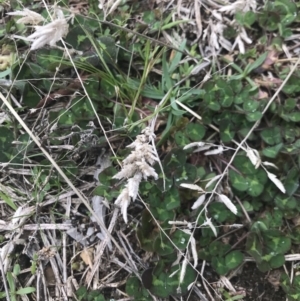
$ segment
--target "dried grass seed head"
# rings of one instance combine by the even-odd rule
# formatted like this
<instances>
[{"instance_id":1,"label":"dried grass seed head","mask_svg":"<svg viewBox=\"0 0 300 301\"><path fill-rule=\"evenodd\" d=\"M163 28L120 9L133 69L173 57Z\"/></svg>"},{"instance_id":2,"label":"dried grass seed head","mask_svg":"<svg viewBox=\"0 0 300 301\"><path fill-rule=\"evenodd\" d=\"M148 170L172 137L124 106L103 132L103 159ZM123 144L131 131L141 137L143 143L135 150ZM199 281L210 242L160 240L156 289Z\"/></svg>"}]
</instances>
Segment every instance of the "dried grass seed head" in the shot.
<instances>
[{"instance_id":1,"label":"dried grass seed head","mask_svg":"<svg viewBox=\"0 0 300 301\"><path fill-rule=\"evenodd\" d=\"M126 179L134 176L134 175L137 171L137 167L135 163L131 164L128 164L123 166L121 170L115 175L112 177L115 179Z\"/></svg>"},{"instance_id":2,"label":"dried grass seed head","mask_svg":"<svg viewBox=\"0 0 300 301\"><path fill-rule=\"evenodd\" d=\"M51 46L55 46L56 42L60 41L59 40L67 35L69 26L66 20L67 19L61 18L63 19L57 19L46 25L42 26L35 26L35 33L34 33L28 37L28 41L33 41L32 45L31 46L31 50L35 50L40 48L46 45L47 44Z\"/></svg>"},{"instance_id":3,"label":"dried grass seed head","mask_svg":"<svg viewBox=\"0 0 300 301\"><path fill-rule=\"evenodd\" d=\"M130 178L127 183L126 186L128 189L129 195L133 200L133 202L136 198L138 194L139 185L142 179L142 174L139 172L135 174L134 177Z\"/></svg>"},{"instance_id":4,"label":"dried grass seed head","mask_svg":"<svg viewBox=\"0 0 300 301\"><path fill-rule=\"evenodd\" d=\"M147 144L141 144L143 145L138 145L135 150L131 152L131 153L128 157L123 160L123 164L129 164L135 161L140 161L144 159L150 164L153 165L156 160L157 162L157 159L153 151L153 149L151 145Z\"/></svg>"},{"instance_id":5,"label":"dried grass seed head","mask_svg":"<svg viewBox=\"0 0 300 301\"><path fill-rule=\"evenodd\" d=\"M147 180L148 177L153 177L154 179L158 179L158 177L157 173L156 173L154 168L150 166L147 162L143 161L141 162L136 162L137 166L138 166L140 171L142 174L144 179Z\"/></svg>"},{"instance_id":6,"label":"dried grass seed head","mask_svg":"<svg viewBox=\"0 0 300 301\"><path fill-rule=\"evenodd\" d=\"M29 42L33 42L31 46L31 50L35 50L40 48L46 45L54 46L59 40L67 35L69 28L66 17L65 18L61 9L55 9L55 16L54 20L47 24L42 26L34 26L35 32L27 37L20 36L14 35L15 38L19 38ZM40 15L29 10L24 9L24 11L20 11L13 13L9 14L25 16L19 20L18 19L18 23L22 23L27 24L27 23L34 24L40 23L44 18Z\"/></svg>"},{"instance_id":7,"label":"dried grass seed head","mask_svg":"<svg viewBox=\"0 0 300 301\"><path fill-rule=\"evenodd\" d=\"M243 12L245 13L251 10L254 11L256 10L257 4L256 0L237 0L239 1L234 1L234 2L228 5L226 5L220 8L219 11L227 13L232 15L238 12Z\"/></svg>"},{"instance_id":8,"label":"dried grass seed head","mask_svg":"<svg viewBox=\"0 0 300 301\"><path fill-rule=\"evenodd\" d=\"M149 127L142 131L143 134L136 137L136 140L126 147L133 149L130 154L123 160L123 164L122 169L112 178L121 179L127 179L127 183L117 199L116 198L115 204L120 207L125 223L127 223L127 209L130 204L131 200L134 201L137 197L140 183L143 179L147 180L148 177L159 178L153 167L150 166L157 160L153 147L149 143L155 136Z\"/></svg>"},{"instance_id":9,"label":"dried grass seed head","mask_svg":"<svg viewBox=\"0 0 300 301\"><path fill-rule=\"evenodd\" d=\"M127 209L130 203L130 200L129 191L127 187L125 187L122 191L118 197L115 202L115 205L119 206L121 208L121 212L125 223L127 224L128 221L127 216Z\"/></svg>"},{"instance_id":10,"label":"dried grass seed head","mask_svg":"<svg viewBox=\"0 0 300 301\"><path fill-rule=\"evenodd\" d=\"M19 11L11 12L7 13L7 15L18 16L22 16L22 18L18 19L16 23L19 24L27 24L36 25L40 23L45 21L45 20L43 16L37 13L26 8L25 7L23 11Z\"/></svg>"},{"instance_id":11,"label":"dried grass seed head","mask_svg":"<svg viewBox=\"0 0 300 301\"><path fill-rule=\"evenodd\" d=\"M148 137L150 139L155 139L156 137L156 136L150 128L151 127L146 127L146 128L142 130L142 133Z\"/></svg>"}]
</instances>

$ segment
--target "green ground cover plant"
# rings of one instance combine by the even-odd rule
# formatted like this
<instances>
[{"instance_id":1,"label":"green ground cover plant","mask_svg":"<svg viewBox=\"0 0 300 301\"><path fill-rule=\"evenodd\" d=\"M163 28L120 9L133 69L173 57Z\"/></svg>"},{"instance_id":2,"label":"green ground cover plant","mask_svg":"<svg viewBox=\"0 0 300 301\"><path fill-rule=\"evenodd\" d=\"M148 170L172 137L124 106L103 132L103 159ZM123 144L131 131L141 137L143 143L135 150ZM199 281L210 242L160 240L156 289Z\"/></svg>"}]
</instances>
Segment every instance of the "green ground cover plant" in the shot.
<instances>
[{"instance_id":1,"label":"green ground cover plant","mask_svg":"<svg viewBox=\"0 0 300 301\"><path fill-rule=\"evenodd\" d=\"M299 170L300 166L299 47L299 3L289 0L259 2L253 1L206 1L200 4L127 1L63 1L58 3L15 1L1 3L0 52L0 157L1 173L0 196L0 300L49 300L54 297L69 300L95 301L132 299L139 300L255 300L263 293L271 300L300 300L299 275L300 211ZM263 284L264 292L255 293L255 283L246 276L249 268ZM279 275L274 282L269 279L274 272Z\"/></svg>"}]
</instances>

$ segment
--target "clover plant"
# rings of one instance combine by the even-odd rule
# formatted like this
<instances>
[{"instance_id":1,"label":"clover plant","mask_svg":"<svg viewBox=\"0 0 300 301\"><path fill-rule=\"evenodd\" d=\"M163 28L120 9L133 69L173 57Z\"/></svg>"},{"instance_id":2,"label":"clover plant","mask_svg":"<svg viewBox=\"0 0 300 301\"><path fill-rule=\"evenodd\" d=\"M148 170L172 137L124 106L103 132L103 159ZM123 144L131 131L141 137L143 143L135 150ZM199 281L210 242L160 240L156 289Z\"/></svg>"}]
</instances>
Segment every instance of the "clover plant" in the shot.
<instances>
[{"instance_id":1,"label":"clover plant","mask_svg":"<svg viewBox=\"0 0 300 301\"><path fill-rule=\"evenodd\" d=\"M135 0L130 7L124 0L116 13L106 15L98 6L100 1L89 1L92 18L79 15L74 16L68 35L63 39L73 60L62 50L63 43L58 42L56 48L48 46L15 59L15 52L4 60L0 74L1 80L16 80L11 86L11 93L22 97L21 106L17 108L29 125L36 118L33 129L45 147L49 146L53 156L69 178L76 183L89 180L90 174L81 176L82 169L89 160L95 166L95 159L87 154L90 147L108 147L107 138L116 153L112 159L113 163L126 157L130 151L126 148L153 118L158 115L155 144L160 162L152 166L159 179L142 179L139 188L139 194L144 203L139 202L138 223L128 223L128 228L136 233L137 245L142 251L154 253L147 269L139 268L139 275L126 277L125 292L136 300L153 301L151 294L159 298L167 298L171 295L185 298L189 286L197 280L198 266L184 266L184 259L178 255L190 255L191 239L194 238L193 256L207 261L218 275L226 275L241 265L247 255L252 257L260 271L265 272L281 268L285 263L285 255L297 252L300 243L299 206L300 133L299 88L300 71L295 70L267 111L266 106L278 87L287 77L292 67L281 58L299 25L299 3L288 0L264 1L258 11L230 11L224 24L223 38L234 41L239 33L235 28L245 29L252 41L243 52L237 54L232 45L228 55L223 48L211 58L212 46L198 49L200 45L180 36L179 48L161 44L161 38L173 33L174 45L185 25L189 25L186 20L174 21L172 12L146 8L139 12L141 22L130 23L132 10L140 6ZM22 165L28 162L40 165L31 168L27 180L35 184L31 192L33 202L40 204L53 190L65 189L65 182L53 172L48 161L43 158L28 135L21 131L20 125L10 116L0 124L0 162ZM99 173L99 185L92 191L112 204L121 193L123 183L113 178L118 172L116 163ZM299 277L296 272L292 281L283 273L280 283L289 300L300 300ZM31 287L17 290L15 283L20 271L17 265L6 276L12 300L17 300L17 296L35 292ZM104 297L99 290L91 291L82 286L76 293L76 300L105 301ZM29 31L12 19L6 23L6 34L26 35ZM13 211L18 208L7 189L1 188L0 197ZM216 151L208 153L205 148L198 152L184 147L192 143L216 146ZM241 227L236 237L227 231L233 224ZM220 199L221 194L237 209L235 213ZM199 187L197 192L182 186L185 183ZM3 41L2 51L13 46ZM209 67L196 71L206 60ZM202 203L194 208L193 204L203 196ZM18 10L20 3L11 2L13 9ZM24 41L17 41L16 46L27 46ZM128 208L129 215L135 210L133 205ZM48 12L42 7L41 14L46 16ZM244 239L236 243L245 231ZM247 135L247 143L240 144ZM4 292L0 292L1 299L5 297ZM61 145L61 152L54 151ZM272 52L276 58L269 59ZM68 6L65 0L62 5Z\"/></svg>"},{"instance_id":2,"label":"clover plant","mask_svg":"<svg viewBox=\"0 0 300 301\"><path fill-rule=\"evenodd\" d=\"M258 268L263 272L273 269L281 267L285 262L284 254L291 249L291 239L282 232L278 230L274 229L268 229L266 225L262 221L257 221L252 225L250 233L247 238L246 248L248 253L255 259Z\"/></svg>"},{"instance_id":3,"label":"clover plant","mask_svg":"<svg viewBox=\"0 0 300 301\"><path fill-rule=\"evenodd\" d=\"M75 300L84 301L106 301L106 300L99 290L87 290L87 288L83 286L77 290L75 294L77 299Z\"/></svg>"},{"instance_id":4,"label":"clover plant","mask_svg":"<svg viewBox=\"0 0 300 301\"><path fill-rule=\"evenodd\" d=\"M175 265L167 269L163 261L159 261L153 269L146 270L147 276L143 275L143 282L147 287L151 293L155 296L162 298L166 298L170 295L185 295L187 292L188 285L195 280L196 274L194 270L189 265L186 269L184 279L180 284L181 265ZM126 291L128 295L132 296L136 299L143 300L151 300L146 288L142 286L138 278L134 276L129 278L126 284Z\"/></svg>"},{"instance_id":5,"label":"clover plant","mask_svg":"<svg viewBox=\"0 0 300 301\"><path fill-rule=\"evenodd\" d=\"M299 286L300 280L300 276L298 275L295 276L291 282L289 278L286 274L283 273L280 280L281 286L286 293L289 301L299 301L300 299L300 284Z\"/></svg>"},{"instance_id":6,"label":"clover plant","mask_svg":"<svg viewBox=\"0 0 300 301\"><path fill-rule=\"evenodd\" d=\"M17 279L20 274L20 266L21 265L18 264L14 265L13 270L12 272L7 272L6 276L7 284L8 282L9 295L9 299L13 301L15 301L19 300L19 296L21 296L28 297L25 295L29 295L37 290L33 287L27 287L16 290L16 283ZM0 292L0 299L5 298L7 297L5 292Z\"/></svg>"},{"instance_id":7,"label":"clover plant","mask_svg":"<svg viewBox=\"0 0 300 301\"><path fill-rule=\"evenodd\" d=\"M269 31L273 31L278 30L280 35L286 38L290 36L293 32L289 29L289 25L296 19L297 13L297 7L295 3L291 1L287 0L278 0L274 1L267 1L263 10L258 16L259 23L261 27L266 29Z\"/></svg>"}]
</instances>

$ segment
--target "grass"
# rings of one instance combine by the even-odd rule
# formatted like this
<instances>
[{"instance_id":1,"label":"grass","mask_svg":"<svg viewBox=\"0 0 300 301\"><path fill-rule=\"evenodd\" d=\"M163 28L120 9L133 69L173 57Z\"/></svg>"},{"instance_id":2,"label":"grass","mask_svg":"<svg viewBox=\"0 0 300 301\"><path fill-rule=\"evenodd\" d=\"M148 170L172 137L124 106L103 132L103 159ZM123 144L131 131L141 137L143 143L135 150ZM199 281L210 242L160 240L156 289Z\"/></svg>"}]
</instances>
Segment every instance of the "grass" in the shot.
<instances>
[{"instance_id":1,"label":"grass","mask_svg":"<svg viewBox=\"0 0 300 301\"><path fill-rule=\"evenodd\" d=\"M90 1L71 4L60 2L60 8L49 3L2 3L3 12L15 12L27 7L43 16L48 31L38 30L44 44L40 45L30 26L19 21L20 17L3 15L1 38L1 83L0 154L2 179L0 187L1 216L0 221L0 300L49 300L56 297L65 300L258 300L261 294L272 300L300 300L298 268L299 224L299 87L299 64L297 42L298 4L288 0L278 0L263 3L235 1L231 3L212 2L199 4L175 3L103 2ZM51 28L54 18L61 18L60 23L68 22L68 30L59 34L60 28ZM261 281L263 292L255 292L256 281ZM256 276L250 280L248 269Z\"/></svg>"}]
</instances>

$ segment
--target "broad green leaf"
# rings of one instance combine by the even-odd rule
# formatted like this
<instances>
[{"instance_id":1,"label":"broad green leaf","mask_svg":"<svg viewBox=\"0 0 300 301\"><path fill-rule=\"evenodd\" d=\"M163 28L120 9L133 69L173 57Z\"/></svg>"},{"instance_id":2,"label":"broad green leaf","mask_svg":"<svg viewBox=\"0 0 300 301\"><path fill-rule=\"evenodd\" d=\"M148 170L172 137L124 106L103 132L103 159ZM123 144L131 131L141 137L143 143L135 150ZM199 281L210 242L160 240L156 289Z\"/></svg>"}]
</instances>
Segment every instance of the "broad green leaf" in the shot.
<instances>
[{"instance_id":1,"label":"broad green leaf","mask_svg":"<svg viewBox=\"0 0 300 301\"><path fill-rule=\"evenodd\" d=\"M225 108L227 108L231 106L234 101L234 98L232 94L232 96L230 95L224 95L221 100L220 103L221 106Z\"/></svg>"},{"instance_id":2,"label":"broad green leaf","mask_svg":"<svg viewBox=\"0 0 300 301\"><path fill-rule=\"evenodd\" d=\"M46 70L49 71L55 71L55 68L59 67L59 66L63 68L67 67L67 63L62 65L63 51L59 49L48 49L44 48L37 50L37 53L36 60L37 64L34 68L36 72L43 72L43 74ZM31 71L32 66L30 62L29 67Z\"/></svg>"},{"instance_id":3,"label":"broad green leaf","mask_svg":"<svg viewBox=\"0 0 300 301\"><path fill-rule=\"evenodd\" d=\"M237 267L243 262L244 256L240 251L233 251L228 254L227 254L225 258L225 262L226 266L230 269L233 269Z\"/></svg>"},{"instance_id":4,"label":"broad green leaf","mask_svg":"<svg viewBox=\"0 0 300 301\"><path fill-rule=\"evenodd\" d=\"M262 118L262 116L263 116L261 112L257 111L256 112L248 113L247 112L246 118L248 121L253 122L254 122Z\"/></svg>"},{"instance_id":5,"label":"broad green leaf","mask_svg":"<svg viewBox=\"0 0 300 301\"><path fill-rule=\"evenodd\" d=\"M172 151L168 153L163 161L163 165L166 173L172 175L175 171L179 172L179 170L182 171L185 163L186 163L186 154L183 150L179 149L173 149Z\"/></svg>"},{"instance_id":6,"label":"broad green leaf","mask_svg":"<svg viewBox=\"0 0 300 301\"><path fill-rule=\"evenodd\" d=\"M201 141L205 134L206 130L204 126L200 124L191 123L187 125L185 130L186 134L191 140L192 141Z\"/></svg>"},{"instance_id":7,"label":"broad green leaf","mask_svg":"<svg viewBox=\"0 0 300 301\"><path fill-rule=\"evenodd\" d=\"M173 85L173 84L169 71L169 67L167 62L166 53L163 54L162 65L163 76L162 79L162 89L165 91L172 89Z\"/></svg>"},{"instance_id":8,"label":"broad green leaf","mask_svg":"<svg viewBox=\"0 0 300 301\"><path fill-rule=\"evenodd\" d=\"M163 99L165 95L164 96L163 90L158 90L154 87L146 85L145 85L141 93L143 95L141 96L147 97L151 99L159 100ZM130 82L130 79L127 80Z\"/></svg>"},{"instance_id":9,"label":"broad green leaf","mask_svg":"<svg viewBox=\"0 0 300 301\"><path fill-rule=\"evenodd\" d=\"M167 24L161 27L160 25L159 28L161 30L166 30L176 26L180 24L188 23L190 21L188 20L177 20L173 22L164 22ZM181 46L180 48L182 48Z\"/></svg>"},{"instance_id":10,"label":"broad green leaf","mask_svg":"<svg viewBox=\"0 0 300 301\"><path fill-rule=\"evenodd\" d=\"M15 290L16 292L15 288L16 288L15 284L15 280L11 272L8 272L6 278L7 276L7 279L9 286L11 294L15 294Z\"/></svg>"},{"instance_id":11,"label":"broad green leaf","mask_svg":"<svg viewBox=\"0 0 300 301\"><path fill-rule=\"evenodd\" d=\"M232 141L233 137L234 139L235 131L232 130L232 126L230 125L226 126L228 127L222 128L221 129L220 135L221 139L224 143Z\"/></svg>"},{"instance_id":12,"label":"broad green leaf","mask_svg":"<svg viewBox=\"0 0 300 301\"><path fill-rule=\"evenodd\" d=\"M172 234L172 240L175 245L181 250L185 249L190 238L190 235L180 230L176 230L175 233Z\"/></svg>"},{"instance_id":13,"label":"broad green leaf","mask_svg":"<svg viewBox=\"0 0 300 301\"><path fill-rule=\"evenodd\" d=\"M84 51L88 50L91 46L91 41L93 34L89 29L88 27L83 28L83 27L79 25L80 26L75 26L71 28L67 35L65 39L66 43L70 44L75 49Z\"/></svg>"},{"instance_id":14,"label":"broad green leaf","mask_svg":"<svg viewBox=\"0 0 300 301\"><path fill-rule=\"evenodd\" d=\"M179 131L175 133L174 138L176 143L179 147L183 147L188 144L190 143L190 141L184 132L180 131Z\"/></svg>"},{"instance_id":15,"label":"broad green leaf","mask_svg":"<svg viewBox=\"0 0 300 301\"><path fill-rule=\"evenodd\" d=\"M246 155L237 155L233 163L236 168L244 175L254 175L257 171L249 159Z\"/></svg>"},{"instance_id":16,"label":"broad green leaf","mask_svg":"<svg viewBox=\"0 0 300 301\"><path fill-rule=\"evenodd\" d=\"M126 289L125 287L126 292L129 296L133 296L136 298L138 298L142 296L142 288L140 280L135 276L128 278L126 284Z\"/></svg>"},{"instance_id":17,"label":"broad green leaf","mask_svg":"<svg viewBox=\"0 0 300 301\"><path fill-rule=\"evenodd\" d=\"M220 223L222 223L226 221L229 222L229 220L235 221L235 215L222 203L213 203L209 206L208 210L210 214L214 219Z\"/></svg>"},{"instance_id":18,"label":"broad green leaf","mask_svg":"<svg viewBox=\"0 0 300 301\"><path fill-rule=\"evenodd\" d=\"M290 196L294 194L297 190L299 187L299 176L300 176L297 168L295 167L290 170L289 171L287 176L284 182L284 186L286 189L286 193Z\"/></svg>"},{"instance_id":19,"label":"broad green leaf","mask_svg":"<svg viewBox=\"0 0 300 301\"><path fill-rule=\"evenodd\" d=\"M280 194L275 197L275 204L281 209L287 210L291 210L295 209L298 205L297 201L296 200L293 196L288 196Z\"/></svg>"},{"instance_id":20,"label":"broad green leaf","mask_svg":"<svg viewBox=\"0 0 300 301\"><path fill-rule=\"evenodd\" d=\"M97 48L95 48L89 51L84 52L82 56L81 55L80 60L85 62L95 67L101 66L101 64L105 65L106 64L114 64L115 60L116 60L117 50L114 38L107 36L102 36L104 37L99 37L93 46Z\"/></svg>"},{"instance_id":21,"label":"broad green leaf","mask_svg":"<svg viewBox=\"0 0 300 301\"><path fill-rule=\"evenodd\" d=\"M17 206L16 206L11 198L5 194L0 191L0 195L1 199L3 199L6 204L12 208L12 209L17 210Z\"/></svg>"},{"instance_id":22,"label":"broad green leaf","mask_svg":"<svg viewBox=\"0 0 300 301\"><path fill-rule=\"evenodd\" d=\"M285 258L283 254L279 254L274 256L270 259L269 263L271 268L274 269L278 268L284 265L285 263Z\"/></svg>"},{"instance_id":23,"label":"broad green leaf","mask_svg":"<svg viewBox=\"0 0 300 301\"><path fill-rule=\"evenodd\" d=\"M18 289L20 290L16 291L16 294L19 295L24 295L32 293L36 291L37 290L33 287L25 287L27 288Z\"/></svg>"},{"instance_id":24,"label":"broad green leaf","mask_svg":"<svg viewBox=\"0 0 300 301\"><path fill-rule=\"evenodd\" d=\"M296 4L291 1L287 0L278 0L276 1L275 2L275 6L278 11L279 9L279 12L281 16L281 21L283 25L288 25L292 23L295 19L297 16L297 8Z\"/></svg>"},{"instance_id":25,"label":"broad green leaf","mask_svg":"<svg viewBox=\"0 0 300 301\"><path fill-rule=\"evenodd\" d=\"M257 263L260 263L262 260L262 246L259 238L255 233L251 233L251 231L247 238L246 247L247 252L254 258Z\"/></svg>"},{"instance_id":26,"label":"broad green leaf","mask_svg":"<svg viewBox=\"0 0 300 301\"><path fill-rule=\"evenodd\" d=\"M243 204L243 206L247 212L252 212L254 209L252 205L253 204L251 204L247 201L245 201L241 204Z\"/></svg>"},{"instance_id":27,"label":"broad green leaf","mask_svg":"<svg viewBox=\"0 0 300 301\"><path fill-rule=\"evenodd\" d=\"M249 11L245 13L243 12L238 12L235 14L235 18L240 25L243 26L250 28L252 24L256 21L257 18L256 13L252 12L253 11Z\"/></svg>"},{"instance_id":28,"label":"broad green leaf","mask_svg":"<svg viewBox=\"0 0 300 301\"><path fill-rule=\"evenodd\" d=\"M219 111L221 109L221 105L216 101L210 101L208 104L208 108L214 111Z\"/></svg>"},{"instance_id":29,"label":"broad green leaf","mask_svg":"<svg viewBox=\"0 0 300 301\"><path fill-rule=\"evenodd\" d=\"M170 190L167 191L164 197L165 209L168 210L172 210L180 206L180 198L179 193L177 187L173 186Z\"/></svg>"},{"instance_id":30,"label":"broad green leaf","mask_svg":"<svg viewBox=\"0 0 300 301\"><path fill-rule=\"evenodd\" d=\"M221 257L226 254L226 253L230 251L231 246L229 244L225 244L219 241L213 241L209 246L209 254L212 256L217 256Z\"/></svg>"},{"instance_id":31,"label":"broad green leaf","mask_svg":"<svg viewBox=\"0 0 300 301\"><path fill-rule=\"evenodd\" d=\"M116 189L111 189L111 187L110 186L102 185L98 185L93 192L94 196L95 195L101 196L105 198L109 201L111 201L115 198L122 192Z\"/></svg>"},{"instance_id":32,"label":"broad green leaf","mask_svg":"<svg viewBox=\"0 0 300 301\"><path fill-rule=\"evenodd\" d=\"M295 244L299 245L300 243L300 226L297 226L293 228L291 233L291 237L293 244Z\"/></svg>"},{"instance_id":33,"label":"broad green leaf","mask_svg":"<svg viewBox=\"0 0 300 301\"><path fill-rule=\"evenodd\" d=\"M172 267L169 273L170 275L174 274L173 275L172 277L168 277L166 281L166 285L170 288L168 289L173 293L171 294L176 294L179 287L181 294L185 294L188 290L188 286L196 280L197 275L195 270L189 265L186 266L186 268L185 273L183 281L179 284L180 274L182 270L182 265L180 264ZM177 272L177 273L174 272L178 271Z\"/></svg>"},{"instance_id":34,"label":"broad green leaf","mask_svg":"<svg viewBox=\"0 0 300 301\"><path fill-rule=\"evenodd\" d=\"M152 217L149 212L148 210L143 210L142 213L142 217L140 225L137 229L136 233L141 247L143 249L150 252L153 252L153 244L154 238L156 234L152 232L154 228L152 221L153 223Z\"/></svg>"},{"instance_id":35,"label":"broad green leaf","mask_svg":"<svg viewBox=\"0 0 300 301\"><path fill-rule=\"evenodd\" d=\"M282 130L282 136L286 141L288 143L293 143L298 136L300 136L300 131L296 128L295 128L294 124L290 123L288 123ZM289 120L290 119L286 120L289 121Z\"/></svg>"},{"instance_id":36,"label":"broad green leaf","mask_svg":"<svg viewBox=\"0 0 300 301\"><path fill-rule=\"evenodd\" d=\"M289 145L285 145L284 150L285 151L290 154L298 154L300 149L300 139L299 139L295 141L295 143Z\"/></svg>"},{"instance_id":37,"label":"broad green leaf","mask_svg":"<svg viewBox=\"0 0 300 301\"><path fill-rule=\"evenodd\" d=\"M247 191L247 193L251 196L256 197L260 195L263 191L264 189L264 185L262 183L261 184L257 178L253 178L247 177L247 182L249 183L249 187Z\"/></svg>"},{"instance_id":38,"label":"broad green leaf","mask_svg":"<svg viewBox=\"0 0 300 301\"><path fill-rule=\"evenodd\" d=\"M235 101L234 99L235 104L242 104L247 100L250 98L249 91L249 89L245 88L243 90L235 95Z\"/></svg>"},{"instance_id":39,"label":"broad green leaf","mask_svg":"<svg viewBox=\"0 0 300 301\"><path fill-rule=\"evenodd\" d=\"M243 104L243 109L246 111L251 113L252 112L256 111L259 106L260 105L258 101L251 99L247 99L249 100L245 100Z\"/></svg>"},{"instance_id":40,"label":"broad green leaf","mask_svg":"<svg viewBox=\"0 0 300 301\"><path fill-rule=\"evenodd\" d=\"M282 210L278 208L274 208L274 211L270 212L266 212L264 216L260 217L260 219L259 220L263 222L269 229L282 227L283 223L283 214Z\"/></svg>"},{"instance_id":41,"label":"broad green leaf","mask_svg":"<svg viewBox=\"0 0 300 301\"><path fill-rule=\"evenodd\" d=\"M268 261L262 260L261 262L257 263L257 267L261 272L265 273L270 270L271 270L271 269L270 265Z\"/></svg>"},{"instance_id":42,"label":"broad green leaf","mask_svg":"<svg viewBox=\"0 0 300 301\"><path fill-rule=\"evenodd\" d=\"M177 51L175 55L172 59L168 70L169 74L172 74L178 66L179 63L182 57L182 52ZM182 40L180 44L179 50L183 51L185 48L186 42L187 42L186 40Z\"/></svg>"},{"instance_id":43,"label":"broad green leaf","mask_svg":"<svg viewBox=\"0 0 300 301\"><path fill-rule=\"evenodd\" d=\"M257 221L253 223L251 227L251 231L256 233L259 234L259 233L267 231L268 229L267 225L263 222L261 221Z\"/></svg>"},{"instance_id":44,"label":"broad green leaf","mask_svg":"<svg viewBox=\"0 0 300 301\"><path fill-rule=\"evenodd\" d=\"M289 292L290 288L290 283L291 285L289 275L285 274L287 273L282 273L280 279L280 284L282 288L285 292L285 293ZM298 280L299 282L300 280L300 279Z\"/></svg>"},{"instance_id":45,"label":"broad green leaf","mask_svg":"<svg viewBox=\"0 0 300 301\"><path fill-rule=\"evenodd\" d=\"M282 142L281 132L279 126L274 126L276 127L266 129L261 132L261 137L267 144L272 145L278 144Z\"/></svg>"},{"instance_id":46,"label":"broad green leaf","mask_svg":"<svg viewBox=\"0 0 300 301\"><path fill-rule=\"evenodd\" d=\"M160 206L153 208L152 207L152 212L155 218L156 218L161 221L173 220L175 213L173 210L166 210L165 205L163 202Z\"/></svg>"},{"instance_id":47,"label":"broad green leaf","mask_svg":"<svg viewBox=\"0 0 300 301\"><path fill-rule=\"evenodd\" d=\"M59 113L60 116L58 122L59 125L73 125L75 122L75 115L68 109L62 109Z\"/></svg>"},{"instance_id":48,"label":"broad green leaf","mask_svg":"<svg viewBox=\"0 0 300 301\"><path fill-rule=\"evenodd\" d=\"M248 64L244 72L245 75L247 75L253 71L255 69L262 65L266 58L267 58L268 52L266 52L261 55L260 55L258 59L252 63Z\"/></svg>"},{"instance_id":49,"label":"broad green leaf","mask_svg":"<svg viewBox=\"0 0 300 301\"><path fill-rule=\"evenodd\" d=\"M178 187L183 183L188 182L194 182L195 178L196 180L197 172L197 167L193 165L188 163L184 165L182 170L175 171L173 177L174 175L175 186Z\"/></svg>"},{"instance_id":50,"label":"broad green leaf","mask_svg":"<svg viewBox=\"0 0 300 301\"><path fill-rule=\"evenodd\" d=\"M18 276L20 272L20 265L19 264L15 264L13 270L13 272L14 276Z\"/></svg>"},{"instance_id":51,"label":"broad green leaf","mask_svg":"<svg viewBox=\"0 0 300 301\"><path fill-rule=\"evenodd\" d=\"M273 146L267 147L262 150L262 154L267 157L270 158L276 158L278 154L283 147L283 143L279 143L279 144Z\"/></svg>"},{"instance_id":52,"label":"broad green leaf","mask_svg":"<svg viewBox=\"0 0 300 301\"><path fill-rule=\"evenodd\" d=\"M150 291L156 296L157 296L161 298L167 298L172 292L172 288L171 288L165 284L168 280L168 275L165 273L163 272L158 275L159 276L154 275L153 278L152 287Z\"/></svg>"},{"instance_id":53,"label":"broad green leaf","mask_svg":"<svg viewBox=\"0 0 300 301\"><path fill-rule=\"evenodd\" d=\"M11 68L7 68L7 69L1 72L0 73L0 79L6 78L6 76L10 75L12 71Z\"/></svg>"},{"instance_id":54,"label":"broad green leaf","mask_svg":"<svg viewBox=\"0 0 300 301\"><path fill-rule=\"evenodd\" d=\"M257 17L257 16L256 12L251 11L247 11L244 16L244 24L245 26L250 28L251 25L256 21Z\"/></svg>"},{"instance_id":55,"label":"broad green leaf","mask_svg":"<svg viewBox=\"0 0 300 301\"><path fill-rule=\"evenodd\" d=\"M283 108L285 111L289 111L289 112L295 108L297 104L297 103L296 99L292 98L289 98L285 99L284 103Z\"/></svg>"},{"instance_id":56,"label":"broad green leaf","mask_svg":"<svg viewBox=\"0 0 300 301\"><path fill-rule=\"evenodd\" d=\"M101 171L101 172L98 177L98 179L101 184L101 185L112 186L116 183L117 183L118 179L117 181L113 179L112 180L113 176L117 174L117 170L115 167L111 166L110 166Z\"/></svg>"},{"instance_id":57,"label":"broad green leaf","mask_svg":"<svg viewBox=\"0 0 300 301\"><path fill-rule=\"evenodd\" d=\"M292 112L290 113L289 114L289 119L293 122L299 122L300 120L300 112Z\"/></svg>"},{"instance_id":58,"label":"broad green leaf","mask_svg":"<svg viewBox=\"0 0 300 301\"><path fill-rule=\"evenodd\" d=\"M236 172L232 170L230 170L229 173L229 178L232 185L236 190L241 191L245 191L249 188L249 184L247 180L246 182L246 178Z\"/></svg>"},{"instance_id":59,"label":"broad green leaf","mask_svg":"<svg viewBox=\"0 0 300 301\"><path fill-rule=\"evenodd\" d=\"M290 250L291 246L291 239L285 235L285 234L278 230L274 229L275 230L268 230L262 233L265 245L268 249L269 250L275 254L284 254Z\"/></svg>"},{"instance_id":60,"label":"broad green leaf","mask_svg":"<svg viewBox=\"0 0 300 301\"><path fill-rule=\"evenodd\" d=\"M167 237L162 233L160 233L157 237L154 242L154 251L158 253L160 256L164 256L170 254L174 252L174 247Z\"/></svg>"},{"instance_id":61,"label":"broad green leaf","mask_svg":"<svg viewBox=\"0 0 300 301\"><path fill-rule=\"evenodd\" d=\"M217 257L213 257L211 263L212 266L219 275L225 275L230 269L230 268L226 266L225 259L223 258Z\"/></svg>"},{"instance_id":62,"label":"broad green leaf","mask_svg":"<svg viewBox=\"0 0 300 301\"><path fill-rule=\"evenodd\" d=\"M236 93L238 96L239 94L239 93L243 92L241 91L243 87L242 82L238 80L230 80L229 83L231 87L235 94Z\"/></svg>"},{"instance_id":63,"label":"broad green leaf","mask_svg":"<svg viewBox=\"0 0 300 301\"><path fill-rule=\"evenodd\" d=\"M152 25L156 20L156 16L154 11L146 10L148 11L144 11L142 17L143 22L148 23L146 24Z\"/></svg>"},{"instance_id":64,"label":"broad green leaf","mask_svg":"<svg viewBox=\"0 0 300 301\"><path fill-rule=\"evenodd\" d=\"M295 275L294 279L293 280L293 284L296 289L300 289L300 275Z\"/></svg>"}]
</instances>

